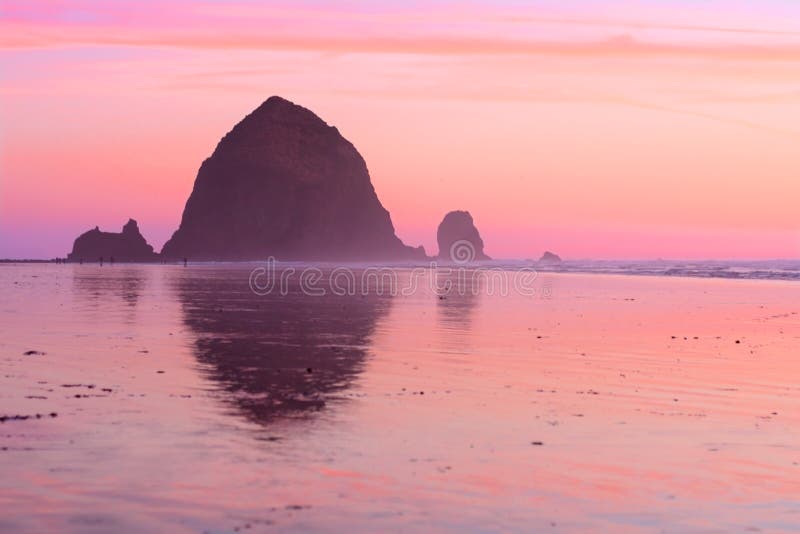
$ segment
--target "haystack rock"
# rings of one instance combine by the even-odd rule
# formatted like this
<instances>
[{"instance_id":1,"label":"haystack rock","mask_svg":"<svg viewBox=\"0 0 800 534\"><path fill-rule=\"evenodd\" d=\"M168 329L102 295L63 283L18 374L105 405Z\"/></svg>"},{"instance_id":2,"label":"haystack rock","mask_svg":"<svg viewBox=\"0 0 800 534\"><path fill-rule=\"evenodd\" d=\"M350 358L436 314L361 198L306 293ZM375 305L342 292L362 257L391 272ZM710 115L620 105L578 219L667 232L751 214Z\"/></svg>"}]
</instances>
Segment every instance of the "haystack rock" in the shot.
<instances>
[{"instance_id":1,"label":"haystack rock","mask_svg":"<svg viewBox=\"0 0 800 534\"><path fill-rule=\"evenodd\" d=\"M469 212L465 211L451 211L445 215L437 230L437 240L439 248L439 258L444 260L464 263L491 259L483 251L484 244Z\"/></svg>"},{"instance_id":2,"label":"haystack rock","mask_svg":"<svg viewBox=\"0 0 800 534\"><path fill-rule=\"evenodd\" d=\"M372 185L365 161L352 144L343 137L335 127L328 125L311 111L274 95L248 115L221 139L212 155L202 163L178 229L164 246L161 254L166 258L188 258L198 260L262 260L270 256L280 260L399 260L426 259L424 249L405 246L396 235L388 212L381 204Z\"/></svg>"},{"instance_id":3,"label":"haystack rock","mask_svg":"<svg viewBox=\"0 0 800 534\"><path fill-rule=\"evenodd\" d=\"M559 263L563 260L556 254L549 251L546 251L539 260L539 262L544 263Z\"/></svg>"},{"instance_id":4,"label":"haystack rock","mask_svg":"<svg viewBox=\"0 0 800 534\"><path fill-rule=\"evenodd\" d=\"M72 252L67 256L67 261L96 261L101 258L122 262L144 262L155 261L158 257L142 235L135 220L129 219L123 228L121 233L103 232L97 227L82 234L75 240Z\"/></svg>"}]
</instances>

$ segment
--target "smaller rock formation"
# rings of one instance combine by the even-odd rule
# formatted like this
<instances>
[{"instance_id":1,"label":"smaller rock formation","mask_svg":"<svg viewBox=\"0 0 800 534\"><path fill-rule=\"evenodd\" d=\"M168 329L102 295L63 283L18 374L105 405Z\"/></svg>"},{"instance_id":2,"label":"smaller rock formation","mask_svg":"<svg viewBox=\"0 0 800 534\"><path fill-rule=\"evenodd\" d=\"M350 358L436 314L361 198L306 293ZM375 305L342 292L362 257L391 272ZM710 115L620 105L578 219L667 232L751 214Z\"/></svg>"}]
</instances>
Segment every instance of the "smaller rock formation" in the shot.
<instances>
[{"instance_id":1,"label":"smaller rock formation","mask_svg":"<svg viewBox=\"0 0 800 534\"><path fill-rule=\"evenodd\" d=\"M483 251L484 244L469 212L465 211L451 211L445 215L437 230L437 240L439 248L438 259L460 263L468 263L472 261L491 260Z\"/></svg>"},{"instance_id":2,"label":"smaller rock formation","mask_svg":"<svg viewBox=\"0 0 800 534\"><path fill-rule=\"evenodd\" d=\"M72 262L85 261L96 261L103 257L105 261L129 262L143 262L156 261L158 256L140 233L137 222L130 218L123 228L121 233L103 232L97 227L82 234L75 240L72 252L68 255L67 260Z\"/></svg>"},{"instance_id":3,"label":"smaller rock formation","mask_svg":"<svg viewBox=\"0 0 800 534\"><path fill-rule=\"evenodd\" d=\"M546 251L539 260L539 262L544 263L559 263L563 260L556 254L549 251Z\"/></svg>"}]
</instances>

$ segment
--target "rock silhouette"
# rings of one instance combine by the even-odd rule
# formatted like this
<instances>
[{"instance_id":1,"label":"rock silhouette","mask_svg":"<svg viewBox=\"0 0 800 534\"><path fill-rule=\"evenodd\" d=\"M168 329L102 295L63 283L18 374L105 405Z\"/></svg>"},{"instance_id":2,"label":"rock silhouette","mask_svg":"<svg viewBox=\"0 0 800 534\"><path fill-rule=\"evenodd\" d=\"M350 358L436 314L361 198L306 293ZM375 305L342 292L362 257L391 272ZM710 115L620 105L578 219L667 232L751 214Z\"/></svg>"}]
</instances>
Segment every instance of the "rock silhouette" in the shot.
<instances>
[{"instance_id":1,"label":"rock silhouette","mask_svg":"<svg viewBox=\"0 0 800 534\"><path fill-rule=\"evenodd\" d=\"M164 246L162 256L168 259L217 260L259 260L269 256L282 260L409 260L426 258L423 247L414 248L404 245L396 235L388 212L381 204L373 188L365 162L354 146L342 136L336 128L328 125L311 111L274 95L248 115L222 138L212 155L202 163L178 229Z\"/></svg>"},{"instance_id":2,"label":"rock silhouette","mask_svg":"<svg viewBox=\"0 0 800 534\"><path fill-rule=\"evenodd\" d=\"M563 260L556 254L549 251L546 251L539 260L539 262L548 263L559 263Z\"/></svg>"},{"instance_id":3,"label":"rock silhouette","mask_svg":"<svg viewBox=\"0 0 800 534\"><path fill-rule=\"evenodd\" d=\"M123 228L121 233L103 232L97 227L82 234L75 240L72 251L67 257L67 261L95 261L102 257L109 261L128 262L144 262L155 261L158 256L140 233L137 222L130 218Z\"/></svg>"},{"instance_id":4,"label":"rock silhouette","mask_svg":"<svg viewBox=\"0 0 800 534\"><path fill-rule=\"evenodd\" d=\"M439 248L439 259L461 263L479 260L491 260L483 251L484 244L469 212L465 211L451 211L445 215L437 230L437 240Z\"/></svg>"}]
</instances>

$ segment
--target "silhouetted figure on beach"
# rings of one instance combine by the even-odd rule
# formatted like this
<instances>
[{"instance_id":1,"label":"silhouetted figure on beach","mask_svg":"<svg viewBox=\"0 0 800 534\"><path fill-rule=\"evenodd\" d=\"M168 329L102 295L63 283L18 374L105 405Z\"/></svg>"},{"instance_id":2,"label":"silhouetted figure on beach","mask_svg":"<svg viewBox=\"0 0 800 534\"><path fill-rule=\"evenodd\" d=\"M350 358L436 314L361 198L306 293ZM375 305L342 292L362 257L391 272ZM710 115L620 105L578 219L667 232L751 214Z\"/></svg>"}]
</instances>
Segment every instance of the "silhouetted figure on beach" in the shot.
<instances>
[{"instance_id":1,"label":"silhouetted figure on beach","mask_svg":"<svg viewBox=\"0 0 800 534\"><path fill-rule=\"evenodd\" d=\"M102 255L99 259L100 266L103 266L103 258Z\"/></svg>"},{"instance_id":2,"label":"silhouetted figure on beach","mask_svg":"<svg viewBox=\"0 0 800 534\"><path fill-rule=\"evenodd\" d=\"M187 267L187 264L188 260L185 256L183 260L184 267Z\"/></svg>"}]
</instances>

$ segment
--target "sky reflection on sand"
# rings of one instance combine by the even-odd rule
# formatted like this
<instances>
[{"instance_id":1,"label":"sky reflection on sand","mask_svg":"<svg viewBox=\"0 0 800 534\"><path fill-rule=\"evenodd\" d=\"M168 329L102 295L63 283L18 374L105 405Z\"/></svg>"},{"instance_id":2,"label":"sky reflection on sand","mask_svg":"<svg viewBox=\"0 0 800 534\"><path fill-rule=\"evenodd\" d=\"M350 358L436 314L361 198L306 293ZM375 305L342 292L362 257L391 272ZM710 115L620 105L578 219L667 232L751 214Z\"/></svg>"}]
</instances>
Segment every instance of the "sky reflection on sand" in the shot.
<instances>
[{"instance_id":1,"label":"sky reflection on sand","mask_svg":"<svg viewBox=\"0 0 800 534\"><path fill-rule=\"evenodd\" d=\"M439 298L434 294L307 297L298 292L260 297L248 291L246 266L4 266L0 270L6 297L0 306L0 415L58 412L58 417L1 424L0 530L132 531L159 530L196 531L267 530L508 530L787 530L800 528L800 410L800 359L800 286L786 281L719 280L542 273L534 296L455 293ZM43 350L44 356L23 356L26 350Z\"/></svg>"}]
</instances>

